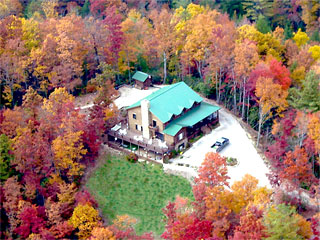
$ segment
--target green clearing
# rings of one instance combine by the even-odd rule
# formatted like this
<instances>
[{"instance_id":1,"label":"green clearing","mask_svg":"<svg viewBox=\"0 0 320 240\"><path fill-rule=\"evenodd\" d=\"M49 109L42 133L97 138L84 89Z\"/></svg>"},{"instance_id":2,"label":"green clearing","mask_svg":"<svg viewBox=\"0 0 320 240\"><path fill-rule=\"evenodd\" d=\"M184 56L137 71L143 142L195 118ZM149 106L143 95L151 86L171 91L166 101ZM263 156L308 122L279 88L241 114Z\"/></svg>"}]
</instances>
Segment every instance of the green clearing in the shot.
<instances>
[{"instance_id":1,"label":"green clearing","mask_svg":"<svg viewBox=\"0 0 320 240\"><path fill-rule=\"evenodd\" d=\"M165 174L160 166L149 164L135 163L130 163L120 156L106 156L106 163L96 170L88 181L87 186L98 202L103 215L109 220L113 220L118 215L127 214L136 218L138 222L135 227L138 234L149 231L153 231L156 235L160 235L164 230L165 225L163 221L164 216L161 209L166 206L168 201L173 201L177 195L193 199L192 189L189 182L182 177Z\"/></svg>"}]
</instances>

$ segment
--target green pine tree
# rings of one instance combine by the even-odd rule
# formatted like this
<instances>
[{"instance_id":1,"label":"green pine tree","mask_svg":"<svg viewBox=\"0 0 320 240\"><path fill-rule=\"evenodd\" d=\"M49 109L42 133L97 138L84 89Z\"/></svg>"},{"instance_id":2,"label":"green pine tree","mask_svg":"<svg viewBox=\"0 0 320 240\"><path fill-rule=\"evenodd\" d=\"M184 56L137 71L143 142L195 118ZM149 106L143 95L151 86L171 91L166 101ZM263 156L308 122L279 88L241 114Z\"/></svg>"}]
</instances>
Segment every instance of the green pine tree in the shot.
<instances>
[{"instance_id":1,"label":"green pine tree","mask_svg":"<svg viewBox=\"0 0 320 240\"><path fill-rule=\"evenodd\" d=\"M10 140L9 139L5 134L1 134L0 137L0 181L3 182L7 180L13 173L13 169L11 169L11 165L10 164L11 160L13 160L13 156L10 152L11 148Z\"/></svg>"},{"instance_id":2,"label":"green pine tree","mask_svg":"<svg viewBox=\"0 0 320 240\"><path fill-rule=\"evenodd\" d=\"M271 30L270 23L266 17L260 14L256 23L256 26L257 30L264 34L269 33L267 32L271 32Z\"/></svg>"},{"instance_id":3,"label":"green pine tree","mask_svg":"<svg viewBox=\"0 0 320 240\"><path fill-rule=\"evenodd\" d=\"M80 15L83 17L87 16L90 12L90 1L88 0L86 0L83 6L80 11Z\"/></svg>"},{"instance_id":4,"label":"green pine tree","mask_svg":"<svg viewBox=\"0 0 320 240\"><path fill-rule=\"evenodd\" d=\"M293 37L293 30L291 24L288 22L287 22L284 29L284 34L285 40L290 39Z\"/></svg>"},{"instance_id":5,"label":"green pine tree","mask_svg":"<svg viewBox=\"0 0 320 240\"><path fill-rule=\"evenodd\" d=\"M296 108L304 111L315 112L320 111L320 93L319 88L320 80L320 76L318 75L313 71L309 71L307 74L305 79L303 83L303 87L301 90L296 88L291 88L289 91L289 98L288 100L290 104L291 105Z\"/></svg>"}]
</instances>

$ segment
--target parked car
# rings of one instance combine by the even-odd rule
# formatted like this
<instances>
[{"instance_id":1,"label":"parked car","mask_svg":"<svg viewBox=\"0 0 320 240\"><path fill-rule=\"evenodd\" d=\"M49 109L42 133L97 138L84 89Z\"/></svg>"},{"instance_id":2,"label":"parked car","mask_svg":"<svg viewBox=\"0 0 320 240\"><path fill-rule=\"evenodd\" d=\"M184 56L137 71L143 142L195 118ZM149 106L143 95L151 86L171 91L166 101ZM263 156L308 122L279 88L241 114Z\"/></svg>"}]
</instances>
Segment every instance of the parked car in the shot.
<instances>
[{"instance_id":1,"label":"parked car","mask_svg":"<svg viewBox=\"0 0 320 240\"><path fill-rule=\"evenodd\" d=\"M216 152L220 152L225 146L229 144L229 139L224 137L222 137L216 141L211 147Z\"/></svg>"}]
</instances>

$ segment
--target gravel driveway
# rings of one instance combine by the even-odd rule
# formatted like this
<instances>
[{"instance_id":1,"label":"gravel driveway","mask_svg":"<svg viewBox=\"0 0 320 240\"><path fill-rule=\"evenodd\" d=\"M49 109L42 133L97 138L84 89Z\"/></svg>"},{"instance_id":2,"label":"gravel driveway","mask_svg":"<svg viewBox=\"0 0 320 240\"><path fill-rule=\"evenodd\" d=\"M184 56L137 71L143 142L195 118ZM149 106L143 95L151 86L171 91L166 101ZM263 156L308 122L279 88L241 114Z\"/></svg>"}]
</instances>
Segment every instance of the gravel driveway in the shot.
<instances>
[{"instance_id":1,"label":"gravel driveway","mask_svg":"<svg viewBox=\"0 0 320 240\"><path fill-rule=\"evenodd\" d=\"M172 161L175 165L179 163L188 164L194 167L199 167L201 164L207 152L212 151L211 146L218 138L223 137L229 138L230 142L220 153L222 155L228 157L235 157L239 162L238 166L228 167L231 185L235 181L240 180L247 173L255 177L259 180L259 186L264 186L271 187L266 174L269 172L263 160L257 152L252 142L247 135L245 131L233 115L223 109L219 110L220 126L215 129L209 134L204 136L199 140L193 144L193 146L184 153L182 159L178 157ZM188 171L189 176L190 175L196 176L196 171L192 168L181 167L175 166L175 170L184 171ZM166 168L173 169L167 165Z\"/></svg>"}]
</instances>

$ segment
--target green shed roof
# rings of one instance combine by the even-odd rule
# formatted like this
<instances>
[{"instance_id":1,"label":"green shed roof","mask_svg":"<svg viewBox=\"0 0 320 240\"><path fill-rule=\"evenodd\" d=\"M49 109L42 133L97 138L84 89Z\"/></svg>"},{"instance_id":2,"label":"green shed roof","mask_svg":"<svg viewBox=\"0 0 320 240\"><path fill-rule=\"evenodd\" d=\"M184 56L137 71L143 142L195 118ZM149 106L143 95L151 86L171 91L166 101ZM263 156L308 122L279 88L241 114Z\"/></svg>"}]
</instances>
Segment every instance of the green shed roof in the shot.
<instances>
[{"instance_id":1,"label":"green shed roof","mask_svg":"<svg viewBox=\"0 0 320 240\"><path fill-rule=\"evenodd\" d=\"M145 82L146 80L149 76L148 74L140 71L137 71L133 76L132 78L141 82Z\"/></svg>"},{"instance_id":2,"label":"green shed roof","mask_svg":"<svg viewBox=\"0 0 320 240\"><path fill-rule=\"evenodd\" d=\"M143 99L126 108L129 109L140 106L142 100L147 99L150 103L150 111L163 123L167 122L171 119L173 115L177 115L181 114L184 109L188 109L192 107L195 102L202 102L203 99L195 92L183 82L180 82L175 84L164 87L155 92L154 92Z\"/></svg>"},{"instance_id":3,"label":"green shed roof","mask_svg":"<svg viewBox=\"0 0 320 240\"><path fill-rule=\"evenodd\" d=\"M181 128L186 127L190 127L194 125L200 121L204 119L213 113L220 109L220 107L216 106L210 104L205 102L201 102L201 104L193 109L192 109L186 113L182 116L174 120L165 128L164 133L169 135L174 136L179 132Z\"/></svg>"}]
</instances>

